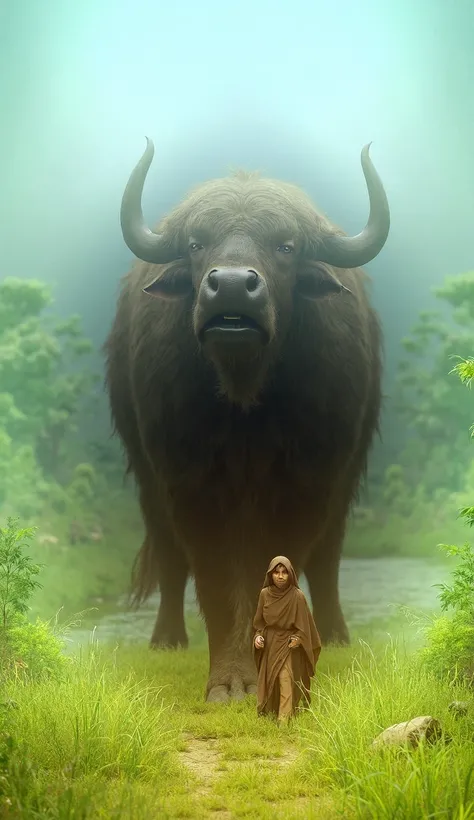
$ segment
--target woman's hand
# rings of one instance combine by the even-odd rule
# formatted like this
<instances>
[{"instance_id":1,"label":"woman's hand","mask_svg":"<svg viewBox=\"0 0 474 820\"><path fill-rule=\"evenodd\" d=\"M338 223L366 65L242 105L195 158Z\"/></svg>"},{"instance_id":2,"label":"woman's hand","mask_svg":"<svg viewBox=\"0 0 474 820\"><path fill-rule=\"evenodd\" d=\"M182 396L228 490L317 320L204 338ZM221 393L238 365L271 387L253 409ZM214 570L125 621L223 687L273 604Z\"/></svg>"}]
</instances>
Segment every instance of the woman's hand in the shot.
<instances>
[{"instance_id":1,"label":"woman's hand","mask_svg":"<svg viewBox=\"0 0 474 820\"><path fill-rule=\"evenodd\" d=\"M294 635L290 637L289 641L289 645L290 649L292 649L298 647L301 643L301 639L297 636Z\"/></svg>"},{"instance_id":2,"label":"woman's hand","mask_svg":"<svg viewBox=\"0 0 474 820\"><path fill-rule=\"evenodd\" d=\"M254 644L257 649L263 648L264 644L264 639L262 635L257 635L254 640Z\"/></svg>"}]
</instances>

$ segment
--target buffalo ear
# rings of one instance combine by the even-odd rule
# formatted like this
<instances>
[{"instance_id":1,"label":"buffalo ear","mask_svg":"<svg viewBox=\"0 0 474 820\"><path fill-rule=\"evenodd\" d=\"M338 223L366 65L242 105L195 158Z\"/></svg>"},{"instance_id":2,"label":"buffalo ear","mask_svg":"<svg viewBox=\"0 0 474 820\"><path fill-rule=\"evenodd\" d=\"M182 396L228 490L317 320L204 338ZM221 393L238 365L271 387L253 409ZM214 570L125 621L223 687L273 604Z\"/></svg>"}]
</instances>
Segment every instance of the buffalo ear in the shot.
<instances>
[{"instance_id":1,"label":"buffalo ear","mask_svg":"<svg viewBox=\"0 0 474 820\"><path fill-rule=\"evenodd\" d=\"M182 272L170 272L160 273L153 281L143 288L143 292L150 296L170 301L174 301L185 298L191 294L193 289L190 277Z\"/></svg>"},{"instance_id":2,"label":"buffalo ear","mask_svg":"<svg viewBox=\"0 0 474 820\"><path fill-rule=\"evenodd\" d=\"M298 273L296 285L296 290L299 295L308 300L317 300L343 292L352 293L348 288L341 283L330 268L323 263L311 262L305 266L304 270Z\"/></svg>"}]
</instances>

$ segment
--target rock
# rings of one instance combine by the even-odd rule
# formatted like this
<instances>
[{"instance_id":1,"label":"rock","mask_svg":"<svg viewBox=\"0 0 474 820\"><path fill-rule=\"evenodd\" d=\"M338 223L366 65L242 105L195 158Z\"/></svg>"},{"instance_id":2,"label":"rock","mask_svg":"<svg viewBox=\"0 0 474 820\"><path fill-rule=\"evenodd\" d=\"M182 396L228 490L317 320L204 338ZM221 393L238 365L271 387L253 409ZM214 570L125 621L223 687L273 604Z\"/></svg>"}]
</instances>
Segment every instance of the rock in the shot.
<instances>
[{"instance_id":1,"label":"rock","mask_svg":"<svg viewBox=\"0 0 474 820\"><path fill-rule=\"evenodd\" d=\"M449 703L448 710L452 712L456 716L463 716L467 714L469 706L469 703L465 701L456 701L456 700Z\"/></svg>"},{"instance_id":2,"label":"rock","mask_svg":"<svg viewBox=\"0 0 474 820\"><path fill-rule=\"evenodd\" d=\"M378 748L382 746L398 746L407 744L414 749L422 739L429 743L433 743L440 739L442 732L441 726L439 721L431 716L419 716L408 721L396 724L389 727L376 737L371 744L373 748Z\"/></svg>"}]
</instances>

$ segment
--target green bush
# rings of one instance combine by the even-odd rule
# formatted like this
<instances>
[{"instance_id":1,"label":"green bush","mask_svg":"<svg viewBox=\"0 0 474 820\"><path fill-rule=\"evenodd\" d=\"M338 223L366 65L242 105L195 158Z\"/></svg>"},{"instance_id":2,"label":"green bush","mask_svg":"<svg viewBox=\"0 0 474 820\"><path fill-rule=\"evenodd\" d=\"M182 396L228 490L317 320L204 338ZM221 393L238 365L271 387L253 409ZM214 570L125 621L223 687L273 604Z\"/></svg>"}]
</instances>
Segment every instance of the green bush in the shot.
<instances>
[{"instance_id":1,"label":"green bush","mask_svg":"<svg viewBox=\"0 0 474 820\"><path fill-rule=\"evenodd\" d=\"M67 660L62 654L63 642L56 636L48 623L38 618L34 624L27 620L28 602L34 592L41 584L34 578L40 573L41 565L33 563L30 556L24 553L30 539L34 533L34 528L19 528L17 522L9 518L6 527L0 529L0 666L2 677L8 677L13 673L22 674L31 679L36 679L46 675L57 677L62 671Z\"/></svg>"},{"instance_id":2,"label":"green bush","mask_svg":"<svg viewBox=\"0 0 474 820\"><path fill-rule=\"evenodd\" d=\"M9 672L21 673L27 680L39 679L46 675L56 679L60 678L64 669L70 661L63 653L64 643L55 633L50 623L37 618L35 623L31 623L24 615L16 615L8 634L8 657L7 666Z\"/></svg>"},{"instance_id":3,"label":"green bush","mask_svg":"<svg viewBox=\"0 0 474 820\"><path fill-rule=\"evenodd\" d=\"M474 670L474 625L464 612L456 612L452 615L441 615L432 619L431 625L424 630L428 643L421 651L420 656L421 660L430 671L441 677L447 676L453 679L470 676Z\"/></svg>"},{"instance_id":4,"label":"green bush","mask_svg":"<svg viewBox=\"0 0 474 820\"><path fill-rule=\"evenodd\" d=\"M468 677L474 680L474 549L470 543L459 546L442 544L440 546L447 554L458 558L458 565L453 569L451 585L445 584L436 585L441 589L439 596L442 612L453 610L450 616L444 614L432 619L430 625L424 630L428 642L422 651L421 656L426 665L438 674L443 675ZM474 359L460 360L454 369L463 383L471 386L474 379ZM460 516L471 528L474 524L474 506L465 506L460 511Z\"/></svg>"}]
</instances>

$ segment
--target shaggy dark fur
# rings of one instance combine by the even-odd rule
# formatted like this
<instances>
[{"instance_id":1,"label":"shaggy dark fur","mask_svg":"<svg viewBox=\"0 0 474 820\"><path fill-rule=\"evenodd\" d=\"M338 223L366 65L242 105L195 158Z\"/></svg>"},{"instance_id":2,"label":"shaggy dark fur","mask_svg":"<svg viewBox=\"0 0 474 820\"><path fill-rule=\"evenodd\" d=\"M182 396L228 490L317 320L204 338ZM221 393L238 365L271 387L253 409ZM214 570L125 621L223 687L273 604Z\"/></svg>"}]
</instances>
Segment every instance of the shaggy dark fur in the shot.
<instances>
[{"instance_id":1,"label":"shaggy dark fur","mask_svg":"<svg viewBox=\"0 0 474 820\"><path fill-rule=\"evenodd\" d=\"M134 590L139 603L159 585L162 601L151 640L152 646L187 646L182 600L188 575L193 574L209 638L210 666L207 695L210 700L223 700L255 691L255 672L251 652L251 621L267 565L275 554L286 554L297 571L307 574L315 620L323 642L348 642L348 633L338 598L338 572L347 516L366 466L368 452L378 424L381 399L381 335L378 319L368 300L365 274L359 269L336 269L317 261L320 239L337 231L298 188L251 174L239 174L202 185L164 219L159 229L179 258L162 266L140 262L124 277L115 319L106 344L108 389L115 428L127 453L129 468L137 481L146 534L135 565ZM267 326L270 342L248 358L206 353L199 340L199 287L211 265L247 265L261 273L268 287ZM152 281L157 289L157 299L142 291ZM292 241L294 250L281 252L281 244ZM190 238L198 245L188 252Z\"/></svg>"}]
</instances>

